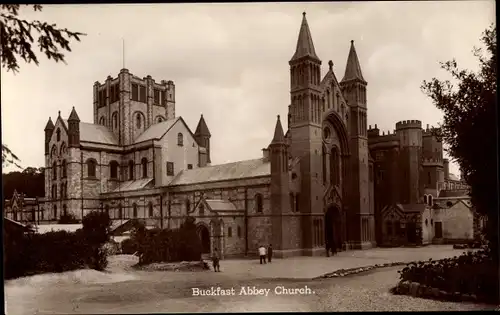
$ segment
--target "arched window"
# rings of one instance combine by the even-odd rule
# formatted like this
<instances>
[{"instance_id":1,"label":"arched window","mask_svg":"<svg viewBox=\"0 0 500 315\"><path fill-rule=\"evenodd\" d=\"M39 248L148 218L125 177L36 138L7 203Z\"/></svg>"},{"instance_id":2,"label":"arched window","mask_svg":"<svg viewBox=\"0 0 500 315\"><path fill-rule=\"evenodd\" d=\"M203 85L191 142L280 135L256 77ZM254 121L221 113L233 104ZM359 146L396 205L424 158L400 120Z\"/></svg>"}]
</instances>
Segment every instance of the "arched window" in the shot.
<instances>
[{"instance_id":1,"label":"arched window","mask_svg":"<svg viewBox=\"0 0 500 315\"><path fill-rule=\"evenodd\" d=\"M232 237L232 228L230 227L228 227L228 237Z\"/></svg>"},{"instance_id":2,"label":"arched window","mask_svg":"<svg viewBox=\"0 0 500 315\"><path fill-rule=\"evenodd\" d=\"M110 169L110 178L115 179L119 178L118 177L118 162L115 161L111 161L109 165Z\"/></svg>"},{"instance_id":3,"label":"arched window","mask_svg":"<svg viewBox=\"0 0 500 315\"><path fill-rule=\"evenodd\" d=\"M57 146L55 145L53 145L51 151L50 157L53 158L56 156L57 156Z\"/></svg>"},{"instance_id":4,"label":"arched window","mask_svg":"<svg viewBox=\"0 0 500 315\"><path fill-rule=\"evenodd\" d=\"M149 202L148 207L148 213L149 217L153 217L154 213L153 210L153 206L152 202Z\"/></svg>"},{"instance_id":5,"label":"arched window","mask_svg":"<svg viewBox=\"0 0 500 315\"><path fill-rule=\"evenodd\" d=\"M106 117L102 116L99 121L99 124L105 126L106 125L105 118Z\"/></svg>"},{"instance_id":6,"label":"arched window","mask_svg":"<svg viewBox=\"0 0 500 315\"><path fill-rule=\"evenodd\" d=\"M61 155L65 154L67 150L66 149L66 144L63 142L61 145L60 151L60 155Z\"/></svg>"},{"instance_id":7,"label":"arched window","mask_svg":"<svg viewBox=\"0 0 500 315\"><path fill-rule=\"evenodd\" d=\"M258 194L255 195L255 198L256 212L261 213L263 212L263 199L262 195L258 193Z\"/></svg>"},{"instance_id":8,"label":"arched window","mask_svg":"<svg viewBox=\"0 0 500 315\"><path fill-rule=\"evenodd\" d=\"M57 209L57 205L54 205L53 211L53 215L54 219L57 219L57 214L58 216Z\"/></svg>"},{"instance_id":9,"label":"arched window","mask_svg":"<svg viewBox=\"0 0 500 315\"><path fill-rule=\"evenodd\" d=\"M185 200L186 214L190 212L191 204L189 199L187 199Z\"/></svg>"},{"instance_id":10,"label":"arched window","mask_svg":"<svg viewBox=\"0 0 500 315\"><path fill-rule=\"evenodd\" d=\"M66 178L67 175L66 162L65 160L62 160L61 166L62 172L62 178Z\"/></svg>"},{"instance_id":11,"label":"arched window","mask_svg":"<svg viewBox=\"0 0 500 315\"><path fill-rule=\"evenodd\" d=\"M427 195L424 195L423 197L425 205L426 203L427 205L428 200L427 202Z\"/></svg>"},{"instance_id":12,"label":"arched window","mask_svg":"<svg viewBox=\"0 0 500 315\"><path fill-rule=\"evenodd\" d=\"M67 207L64 203L63 208L63 216L67 216Z\"/></svg>"},{"instance_id":13,"label":"arched window","mask_svg":"<svg viewBox=\"0 0 500 315\"><path fill-rule=\"evenodd\" d=\"M136 118L136 125L137 129L143 128L142 127L142 120L141 113L137 113Z\"/></svg>"},{"instance_id":14,"label":"arched window","mask_svg":"<svg viewBox=\"0 0 500 315\"><path fill-rule=\"evenodd\" d=\"M134 178L134 161L132 160L131 159L128 163L128 170L129 180L133 180Z\"/></svg>"},{"instance_id":15,"label":"arched window","mask_svg":"<svg viewBox=\"0 0 500 315\"><path fill-rule=\"evenodd\" d=\"M158 115L156 119L157 123L160 123L164 120L163 117L159 116Z\"/></svg>"},{"instance_id":16,"label":"arched window","mask_svg":"<svg viewBox=\"0 0 500 315\"><path fill-rule=\"evenodd\" d=\"M240 237L241 237L241 227L239 226L237 226L237 236Z\"/></svg>"},{"instance_id":17,"label":"arched window","mask_svg":"<svg viewBox=\"0 0 500 315\"><path fill-rule=\"evenodd\" d=\"M112 115L112 128L113 130L117 130L118 128L118 113L116 112L115 111Z\"/></svg>"},{"instance_id":18,"label":"arched window","mask_svg":"<svg viewBox=\"0 0 500 315\"><path fill-rule=\"evenodd\" d=\"M60 188L60 199L63 199L64 197L64 186L65 185L61 184L59 190Z\"/></svg>"},{"instance_id":19,"label":"arched window","mask_svg":"<svg viewBox=\"0 0 500 315\"><path fill-rule=\"evenodd\" d=\"M183 135L182 133L178 133L177 138L177 142L178 146L183 146Z\"/></svg>"},{"instance_id":20,"label":"arched window","mask_svg":"<svg viewBox=\"0 0 500 315\"><path fill-rule=\"evenodd\" d=\"M91 159L90 159L86 161L87 167L87 173L88 177L96 177L96 168L97 162L95 160Z\"/></svg>"},{"instance_id":21,"label":"arched window","mask_svg":"<svg viewBox=\"0 0 500 315\"><path fill-rule=\"evenodd\" d=\"M429 194L428 199L429 206L432 206L433 204L433 198L431 194L430 196Z\"/></svg>"},{"instance_id":22,"label":"arched window","mask_svg":"<svg viewBox=\"0 0 500 315\"><path fill-rule=\"evenodd\" d=\"M143 178L147 178L148 176L148 162L147 158L142 158L141 162L142 166L142 176Z\"/></svg>"},{"instance_id":23,"label":"arched window","mask_svg":"<svg viewBox=\"0 0 500 315\"><path fill-rule=\"evenodd\" d=\"M119 204L118 209L118 219L122 219L123 217L123 211L122 206L123 205Z\"/></svg>"},{"instance_id":24,"label":"arched window","mask_svg":"<svg viewBox=\"0 0 500 315\"><path fill-rule=\"evenodd\" d=\"M61 137L61 132L59 127L56 131L56 137L58 142L59 142Z\"/></svg>"},{"instance_id":25,"label":"arched window","mask_svg":"<svg viewBox=\"0 0 500 315\"><path fill-rule=\"evenodd\" d=\"M58 162L54 161L52 167L52 176L54 180L57 179L57 163Z\"/></svg>"},{"instance_id":26,"label":"arched window","mask_svg":"<svg viewBox=\"0 0 500 315\"><path fill-rule=\"evenodd\" d=\"M137 209L137 205L135 202L133 205L133 218L137 218L138 214Z\"/></svg>"}]
</instances>

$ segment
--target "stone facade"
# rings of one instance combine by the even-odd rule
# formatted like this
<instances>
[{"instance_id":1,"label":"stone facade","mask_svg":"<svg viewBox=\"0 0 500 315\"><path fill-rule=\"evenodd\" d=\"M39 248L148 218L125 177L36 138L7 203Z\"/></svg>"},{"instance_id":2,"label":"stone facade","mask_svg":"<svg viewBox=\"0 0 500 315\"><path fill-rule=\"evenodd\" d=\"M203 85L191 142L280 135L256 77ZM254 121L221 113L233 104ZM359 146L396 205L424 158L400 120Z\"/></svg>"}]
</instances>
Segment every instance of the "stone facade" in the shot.
<instances>
[{"instance_id":1,"label":"stone facade","mask_svg":"<svg viewBox=\"0 0 500 315\"><path fill-rule=\"evenodd\" d=\"M141 79L123 68L116 78L108 77L104 84L94 83L93 124L81 122L74 107L67 120L59 115L54 124L50 118L45 129L46 195L42 206L47 221L56 220L64 211L80 219L93 210L107 211L117 227L131 219L142 219L147 225L162 228L178 228L188 215L194 217L206 252L218 248L224 257L255 255L259 246L272 243L276 257L325 254L325 246L341 249L375 247L384 221L380 215L382 208L398 203L423 204L423 195L436 192L442 171L442 146L420 128L420 121L398 122L396 133L380 136L377 129L367 127L367 83L363 77L353 40L350 46L345 73L341 81L337 80L331 60L327 74L321 75L321 61L316 53L304 12L295 52L290 61L290 103L285 131L278 115L273 139L259 159L210 166L210 133L202 114L194 134L182 118L175 115L175 84L163 79L159 85L149 76ZM430 172L430 182L423 182ZM422 229L419 211L418 228Z\"/></svg>"}]
</instances>

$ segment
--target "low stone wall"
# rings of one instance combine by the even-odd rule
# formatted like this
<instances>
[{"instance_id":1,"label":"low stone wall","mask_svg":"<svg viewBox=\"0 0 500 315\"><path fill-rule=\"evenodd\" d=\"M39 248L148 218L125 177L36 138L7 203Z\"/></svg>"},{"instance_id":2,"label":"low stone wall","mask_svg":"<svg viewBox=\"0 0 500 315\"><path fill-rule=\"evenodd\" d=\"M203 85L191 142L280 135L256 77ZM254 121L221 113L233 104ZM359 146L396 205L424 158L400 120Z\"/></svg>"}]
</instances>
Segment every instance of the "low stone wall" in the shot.
<instances>
[{"instance_id":1,"label":"low stone wall","mask_svg":"<svg viewBox=\"0 0 500 315\"><path fill-rule=\"evenodd\" d=\"M391 267L395 266L406 265L409 263L407 262L391 262L393 263L377 264L369 266L361 267L346 269L340 269L330 273L314 278L315 279L329 278L342 277L350 275L357 274L379 268Z\"/></svg>"},{"instance_id":2,"label":"low stone wall","mask_svg":"<svg viewBox=\"0 0 500 315\"><path fill-rule=\"evenodd\" d=\"M184 262L170 263L155 263L144 265L135 265L134 268L139 270L146 271L207 271L211 269L208 263L204 261L193 262L189 262L183 261Z\"/></svg>"},{"instance_id":3,"label":"low stone wall","mask_svg":"<svg viewBox=\"0 0 500 315\"><path fill-rule=\"evenodd\" d=\"M463 294L459 292L450 293L439 289L430 287L416 282L404 281L400 281L397 286L391 289L391 293L399 295L407 295L424 298L440 300L447 301L454 301L477 302L477 296L473 294L471 295L467 294Z\"/></svg>"}]
</instances>

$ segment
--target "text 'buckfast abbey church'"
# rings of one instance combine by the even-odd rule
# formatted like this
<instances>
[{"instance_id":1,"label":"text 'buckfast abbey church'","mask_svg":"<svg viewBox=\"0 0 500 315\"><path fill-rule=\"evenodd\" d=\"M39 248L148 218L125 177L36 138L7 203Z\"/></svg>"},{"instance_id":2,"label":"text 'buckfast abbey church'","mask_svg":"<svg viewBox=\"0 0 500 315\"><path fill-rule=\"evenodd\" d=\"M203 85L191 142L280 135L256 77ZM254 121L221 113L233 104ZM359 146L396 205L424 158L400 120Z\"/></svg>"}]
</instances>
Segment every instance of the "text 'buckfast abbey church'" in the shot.
<instances>
[{"instance_id":1,"label":"text 'buckfast abbey church'","mask_svg":"<svg viewBox=\"0 0 500 315\"><path fill-rule=\"evenodd\" d=\"M419 121L397 123L397 131L388 138L367 127L367 83L363 77L353 40L350 47L346 69L342 82L337 80L331 60L327 74L321 75L321 61L316 53L306 17L304 12L295 52L289 62L291 82L291 103L288 107L288 129L285 133L278 115L273 138L261 158L218 165L210 164L210 131L202 115L194 134L182 118L175 115L175 84L171 81L156 82L149 76L141 79L122 69L116 78L108 77L104 84L94 83L94 123L81 122L74 107L67 120L59 115L53 124L50 118L45 129L45 182L44 221L55 222L63 214L70 213L79 219L94 210L107 211L117 227L138 218L148 226L176 228L189 216L195 217L205 254L218 247L224 257L253 254L260 244L272 244L277 256L324 254L325 242L334 240L338 248L368 248L391 240L384 226L384 211L400 211L411 226L417 243L423 233L422 218L430 207L423 201L429 194L438 197L438 181L443 182L442 146L433 151L431 146L439 147L436 139L425 140ZM422 152L431 149L433 156L424 167ZM378 158L373 161L370 151ZM426 173L430 174L428 186Z\"/></svg>"}]
</instances>

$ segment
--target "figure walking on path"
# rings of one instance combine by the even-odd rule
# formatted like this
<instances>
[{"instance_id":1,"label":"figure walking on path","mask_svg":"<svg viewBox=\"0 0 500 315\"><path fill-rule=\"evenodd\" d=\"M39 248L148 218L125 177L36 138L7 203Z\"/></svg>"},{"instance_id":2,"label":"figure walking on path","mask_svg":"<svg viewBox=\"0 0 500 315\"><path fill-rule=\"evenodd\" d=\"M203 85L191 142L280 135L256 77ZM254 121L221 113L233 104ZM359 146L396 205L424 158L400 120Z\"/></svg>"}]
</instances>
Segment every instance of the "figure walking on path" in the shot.
<instances>
[{"instance_id":1,"label":"figure walking on path","mask_svg":"<svg viewBox=\"0 0 500 315\"><path fill-rule=\"evenodd\" d=\"M272 248L272 244L269 244L267 251L267 255L268 261L270 264L272 260L273 249Z\"/></svg>"},{"instance_id":2,"label":"figure walking on path","mask_svg":"<svg viewBox=\"0 0 500 315\"><path fill-rule=\"evenodd\" d=\"M258 250L259 252L260 260L260 264L266 264L266 248L262 245L261 245Z\"/></svg>"},{"instance_id":3,"label":"figure walking on path","mask_svg":"<svg viewBox=\"0 0 500 315\"><path fill-rule=\"evenodd\" d=\"M213 265L215 273L216 272L220 272L220 266L219 261L220 257L219 256L218 250L216 247L212 256Z\"/></svg>"}]
</instances>

